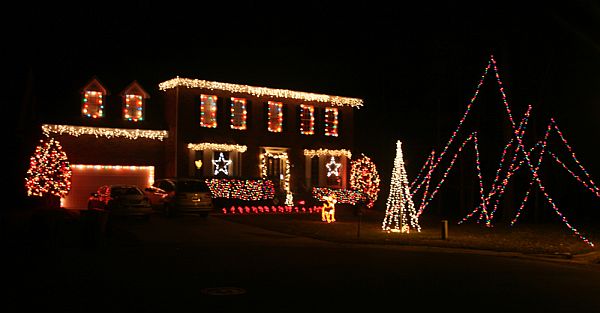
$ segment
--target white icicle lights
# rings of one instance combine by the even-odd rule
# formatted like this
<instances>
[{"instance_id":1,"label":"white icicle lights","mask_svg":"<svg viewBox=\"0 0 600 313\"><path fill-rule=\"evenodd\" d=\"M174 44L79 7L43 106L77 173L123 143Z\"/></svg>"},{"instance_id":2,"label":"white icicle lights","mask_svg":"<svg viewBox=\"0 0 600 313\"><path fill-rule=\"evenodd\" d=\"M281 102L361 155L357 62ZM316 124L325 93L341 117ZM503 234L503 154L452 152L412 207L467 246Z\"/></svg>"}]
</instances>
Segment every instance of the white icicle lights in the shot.
<instances>
[{"instance_id":1,"label":"white icicle lights","mask_svg":"<svg viewBox=\"0 0 600 313\"><path fill-rule=\"evenodd\" d=\"M420 227L417 214L411 195L402 153L401 141L397 141L397 149L391 181L390 190L386 205L386 212L382 227L383 230L389 232L397 232L408 233L412 230L420 231Z\"/></svg>"}]
</instances>

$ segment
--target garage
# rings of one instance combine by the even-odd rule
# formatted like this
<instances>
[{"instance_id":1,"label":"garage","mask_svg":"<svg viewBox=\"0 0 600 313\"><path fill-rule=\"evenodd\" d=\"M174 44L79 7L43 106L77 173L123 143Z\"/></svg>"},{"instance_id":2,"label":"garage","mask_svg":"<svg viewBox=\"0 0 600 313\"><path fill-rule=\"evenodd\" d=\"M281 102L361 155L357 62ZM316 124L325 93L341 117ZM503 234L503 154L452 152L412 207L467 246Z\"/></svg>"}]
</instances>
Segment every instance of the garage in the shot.
<instances>
[{"instance_id":1,"label":"garage","mask_svg":"<svg viewBox=\"0 0 600 313\"><path fill-rule=\"evenodd\" d=\"M154 166L134 166L112 165L93 165L71 164L72 174L72 181L71 190L67 196L62 201L62 207L70 209L78 209L87 208L87 202L91 192L95 192L101 185L122 184L128 184L137 185L141 188L151 185L154 181Z\"/></svg>"}]
</instances>

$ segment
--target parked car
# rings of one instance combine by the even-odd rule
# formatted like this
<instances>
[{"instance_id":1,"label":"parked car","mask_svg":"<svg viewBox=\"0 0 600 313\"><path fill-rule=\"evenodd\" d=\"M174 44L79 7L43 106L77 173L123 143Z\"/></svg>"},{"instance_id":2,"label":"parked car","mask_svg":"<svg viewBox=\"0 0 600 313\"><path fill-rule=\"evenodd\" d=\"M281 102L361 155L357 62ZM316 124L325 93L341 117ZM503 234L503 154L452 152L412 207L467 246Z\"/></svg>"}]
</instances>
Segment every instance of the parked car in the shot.
<instances>
[{"instance_id":1,"label":"parked car","mask_svg":"<svg viewBox=\"0 0 600 313\"><path fill-rule=\"evenodd\" d=\"M162 210L166 216L171 216L182 213L186 213L198 214L202 216L207 216L214 208L213 200L209 189L204 180L191 178L169 178L167 179L159 179L154 182L153 186L145 189L148 198L151 199L152 206Z\"/></svg>"},{"instance_id":2,"label":"parked car","mask_svg":"<svg viewBox=\"0 0 600 313\"><path fill-rule=\"evenodd\" d=\"M134 185L104 185L99 188L96 193L92 193L88 200L88 209L103 209L108 211L111 216L139 216L149 218L153 212L152 208L148 199L139 187Z\"/></svg>"}]
</instances>

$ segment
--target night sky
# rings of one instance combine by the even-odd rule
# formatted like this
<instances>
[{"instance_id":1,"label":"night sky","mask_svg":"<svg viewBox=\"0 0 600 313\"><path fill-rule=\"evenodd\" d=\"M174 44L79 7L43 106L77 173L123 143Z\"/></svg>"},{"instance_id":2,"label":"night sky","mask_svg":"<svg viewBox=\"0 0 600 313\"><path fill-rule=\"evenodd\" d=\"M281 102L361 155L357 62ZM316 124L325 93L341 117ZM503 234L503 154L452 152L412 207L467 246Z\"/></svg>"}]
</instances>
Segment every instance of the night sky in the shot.
<instances>
[{"instance_id":1,"label":"night sky","mask_svg":"<svg viewBox=\"0 0 600 313\"><path fill-rule=\"evenodd\" d=\"M8 55L4 71L8 113L27 117L20 126L27 128L28 123L60 120L62 115L79 113L79 103L70 99L94 75L113 93L119 92L134 79L153 95L158 95L158 83L176 76L362 98L366 105L356 112L355 153L364 153L372 157L381 169L382 179L389 181L397 140L403 140L408 174L414 176L432 147L440 149L450 136L464 111L491 53L496 57L514 115L520 118L528 104L533 105L532 135L541 136L550 117L554 117L584 165L600 181L600 153L596 141L600 134L600 3L590 1L566 1L560 4L518 1L469 2L455 1L409 4L400 1L394 6L371 1L360 4L345 4L317 1L271 4L249 1L216 5L191 6L173 1L158 4L141 2L125 4L95 2L74 6L49 2L40 6L20 4L2 21ZM485 175L490 176L502 150L502 135L508 128L494 76L488 75L479 100L475 105L467 127L481 131L482 161ZM30 108L34 108L34 119L29 118Z\"/></svg>"}]
</instances>

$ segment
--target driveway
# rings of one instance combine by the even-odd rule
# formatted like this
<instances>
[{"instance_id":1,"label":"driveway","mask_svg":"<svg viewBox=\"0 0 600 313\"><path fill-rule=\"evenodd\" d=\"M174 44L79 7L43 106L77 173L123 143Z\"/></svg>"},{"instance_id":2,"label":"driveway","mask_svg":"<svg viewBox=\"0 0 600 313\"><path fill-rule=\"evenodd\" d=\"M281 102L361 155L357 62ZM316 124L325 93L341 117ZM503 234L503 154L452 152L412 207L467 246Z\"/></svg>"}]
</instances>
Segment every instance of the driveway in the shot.
<instances>
[{"instance_id":1,"label":"driveway","mask_svg":"<svg viewBox=\"0 0 600 313\"><path fill-rule=\"evenodd\" d=\"M540 312L600 312L600 271L597 265L570 264L438 249L339 244L282 234L226 221L214 216L207 217L183 216L170 219L157 215L149 221L128 220L116 221L105 245L87 249L70 247L48 252L35 251L3 254L12 260L5 268L4 283L9 287L3 294L4 312L227 312L252 311L295 312L362 309L372 312L381 309L399 311L406 310L481 312L531 311Z\"/></svg>"}]
</instances>

